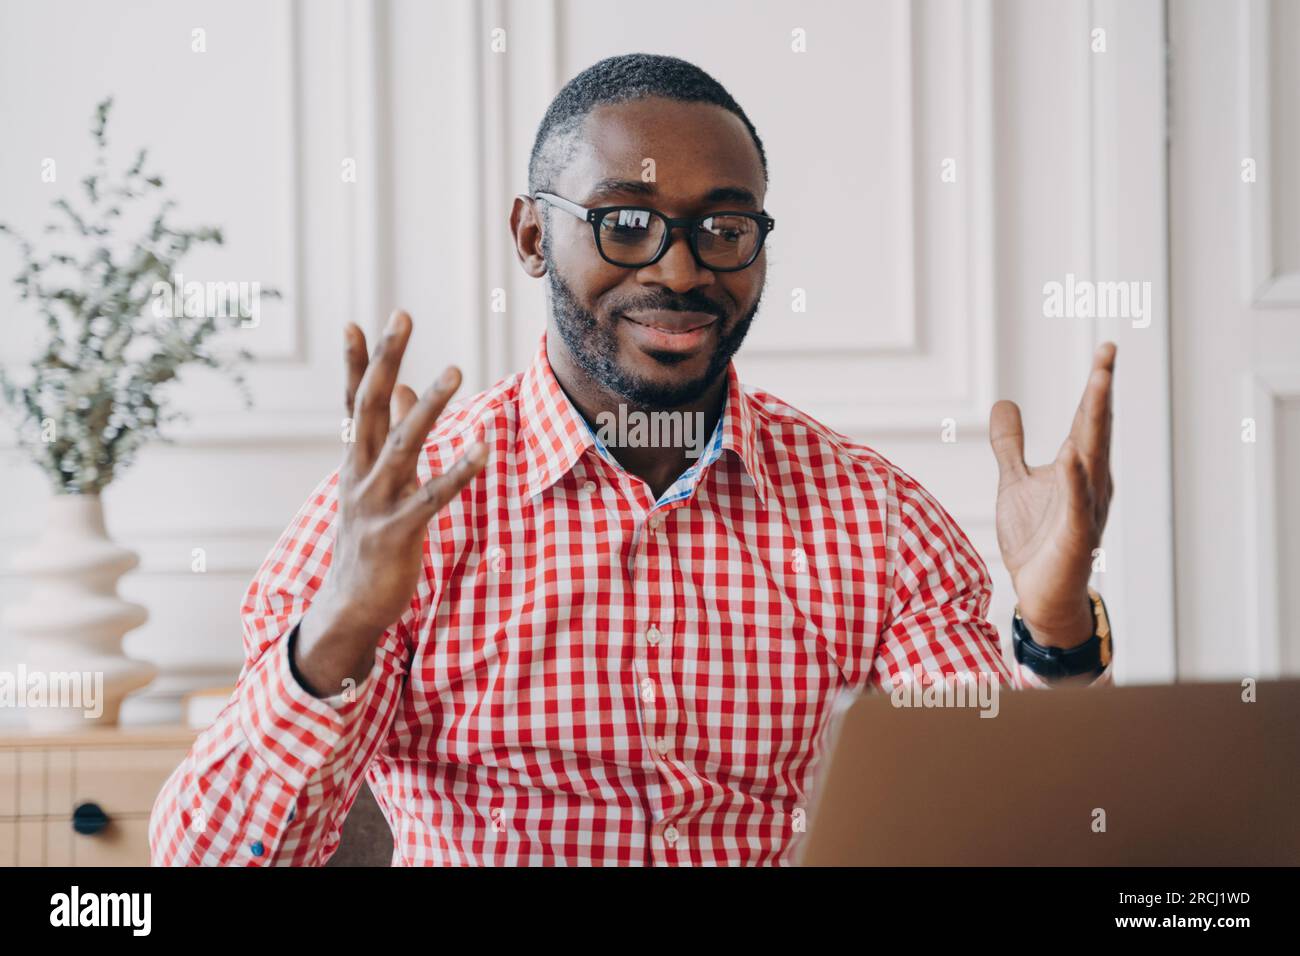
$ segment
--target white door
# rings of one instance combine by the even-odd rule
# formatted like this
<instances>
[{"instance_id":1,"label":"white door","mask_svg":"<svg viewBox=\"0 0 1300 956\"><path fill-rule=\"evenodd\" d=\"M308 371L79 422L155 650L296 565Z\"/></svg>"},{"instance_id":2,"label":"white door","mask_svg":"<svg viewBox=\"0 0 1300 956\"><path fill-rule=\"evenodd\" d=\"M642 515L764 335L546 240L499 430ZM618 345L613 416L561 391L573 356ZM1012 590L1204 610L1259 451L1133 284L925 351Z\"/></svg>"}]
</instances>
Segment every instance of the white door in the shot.
<instances>
[{"instance_id":1,"label":"white door","mask_svg":"<svg viewBox=\"0 0 1300 956\"><path fill-rule=\"evenodd\" d=\"M1300 56L1300 4L1289 0L1247 0L1239 3L1181 0L1168 6L1171 52L1170 219L1174 481L1179 678L1300 675L1300 407Z\"/></svg>"}]
</instances>

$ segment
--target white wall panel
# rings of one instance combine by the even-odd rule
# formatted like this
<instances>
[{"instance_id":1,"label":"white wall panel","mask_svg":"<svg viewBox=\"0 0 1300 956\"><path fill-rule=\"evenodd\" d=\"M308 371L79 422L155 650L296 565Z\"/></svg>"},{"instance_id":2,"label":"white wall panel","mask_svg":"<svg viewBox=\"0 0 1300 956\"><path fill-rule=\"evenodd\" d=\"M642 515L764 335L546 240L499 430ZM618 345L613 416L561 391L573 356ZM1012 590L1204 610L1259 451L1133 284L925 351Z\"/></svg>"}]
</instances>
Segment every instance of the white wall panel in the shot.
<instances>
[{"instance_id":1,"label":"white wall panel","mask_svg":"<svg viewBox=\"0 0 1300 956\"><path fill-rule=\"evenodd\" d=\"M466 392L483 388L529 361L544 323L544 286L519 270L506 224L512 196L525 190L528 153L543 110L564 80L604 56L635 50L679 54L712 72L743 104L764 140L772 170L768 209L776 218L765 303L739 361L743 376L883 452L930 487L973 539L996 579L993 619L1004 631L1014 597L998 557L993 517L998 472L987 444L987 411L998 396L1023 404L1030 463L1049 460L1068 429L1094 342L1124 330L1043 319L1041 285L1070 271L1127 270L1159 279L1163 269L1163 76L1161 4L1069 0L824 0L814 3L666 0L652 9L594 0L311 0L132 3L0 3L0 113L8 147L0 152L0 218L39 223L51 193L39 183L39 158L56 154L69 178L84 159L90 109L106 91L118 94L114 142L151 145L189 220L225 225L230 247L193 265L226 278L265 279L288 293L246 342L260 357L251 375L258 407L246 413L226 383L196 374L181 392L194 417L173 446L153 448L105 495L110 532L143 555L121 590L151 608L151 621L128 638L128 650L162 663L165 674L128 720L162 715L184 689L233 678L241 655L237 610L247 580L310 489L338 460L342 386L341 327L349 319L374 332L392 307L408 308L416 324L402 379L419 389L451 361L465 370ZM1173 673L1168 495L1167 325L1164 332L1121 339L1116 474L1121 497L1106 538L1117 554L1104 580L1119 639L1143 642L1119 662L1128 679L1165 679ZM42 525L43 481L0 437L0 564ZM1098 21L1126 40L1108 61L1088 53L1088 30ZM189 52L192 28L207 29L208 53ZM187 570L195 546L208 555L206 575ZM807 291L808 313L791 312L792 289ZM507 313L490 311L492 289L506 290ZM22 585L0 572L0 602ZM807 31L807 53L790 50L794 29ZM15 358L23 343L5 337L0 358ZM939 438L946 418L957 421L956 443ZM856 222L856 245L838 234L845 219ZM343 160L356 161L356 182L342 181ZM505 30L506 52L489 47L496 28ZM1107 148L1115 134L1129 138L1124 154ZM946 159L955 161L956 183L940 178ZM48 62L53 48L77 70ZM14 264L0 245L0 276Z\"/></svg>"}]
</instances>

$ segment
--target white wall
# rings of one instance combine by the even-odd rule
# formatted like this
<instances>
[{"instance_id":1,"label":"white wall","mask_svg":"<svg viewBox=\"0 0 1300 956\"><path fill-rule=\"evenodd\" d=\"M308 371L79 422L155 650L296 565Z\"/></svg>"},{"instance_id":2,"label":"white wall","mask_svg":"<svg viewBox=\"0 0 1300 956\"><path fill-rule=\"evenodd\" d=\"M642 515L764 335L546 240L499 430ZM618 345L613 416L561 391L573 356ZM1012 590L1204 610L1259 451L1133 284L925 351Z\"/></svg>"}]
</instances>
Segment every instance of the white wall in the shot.
<instances>
[{"instance_id":1,"label":"white wall","mask_svg":"<svg viewBox=\"0 0 1300 956\"><path fill-rule=\"evenodd\" d=\"M196 418L174 447L153 449L105 495L111 533L144 557L121 591L151 608L151 621L128 638L128 651L158 661L166 673L127 719L164 716L181 690L234 677L240 658L238 602L254 570L299 503L339 456L341 324L352 318L374 329L396 304L411 310L416 330L404 375L417 386L453 360L476 390L528 361L543 323L542 287L518 271L505 223L511 197L526 187L526 159L539 116L564 79L603 56L638 50L679 54L713 72L746 108L768 147L772 184L767 207L781 223L772 240L766 304L740 357L742 375L879 449L939 495L985 556L996 579L993 619L1005 631L1014 598L998 557L993 521L997 471L985 434L989 405L1001 396L1022 404L1030 463L1050 460L1068 429L1096 341L1120 341L1115 466L1118 494L1106 538L1108 570L1094 579L1113 611L1121 680L1171 680L1174 670L1165 273L1163 5L1153 2L879 0L808 3L663 1L650 7L583 0L506 0L120 3L0 1L0 217L33 227L57 190L38 181L41 158L59 157L61 190L79 179L91 109L105 92L117 93L116 143L150 145L189 218L225 225L231 249L194 265L218 277L275 282L288 300L246 343L264 358L254 374L259 407L248 415L223 384L196 380L183 393ZM1158 308L1153 325L1043 318L1042 284L1068 274L1153 280ZM41 526L42 478L10 450L0 448L0 564ZM813 211L843 203L866 228L865 252L855 262ZM491 289L507 289L509 312L489 312ZM208 573L190 573L192 548L208 550ZM192 28L206 28L208 53L191 53ZM1108 29L1107 53L1090 52L1090 32ZM806 289L809 313L791 313L792 289ZM490 52L490 31L506 29L506 53ZM357 160L358 182L341 182L340 163ZM807 53L791 52L793 29L807 31ZM11 599L21 582L2 577L0 601ZM957 182L940 180L944 159L956 160ZM940 441L946 418L957 421L957 442Z\"/></svg>"}]
</instances>

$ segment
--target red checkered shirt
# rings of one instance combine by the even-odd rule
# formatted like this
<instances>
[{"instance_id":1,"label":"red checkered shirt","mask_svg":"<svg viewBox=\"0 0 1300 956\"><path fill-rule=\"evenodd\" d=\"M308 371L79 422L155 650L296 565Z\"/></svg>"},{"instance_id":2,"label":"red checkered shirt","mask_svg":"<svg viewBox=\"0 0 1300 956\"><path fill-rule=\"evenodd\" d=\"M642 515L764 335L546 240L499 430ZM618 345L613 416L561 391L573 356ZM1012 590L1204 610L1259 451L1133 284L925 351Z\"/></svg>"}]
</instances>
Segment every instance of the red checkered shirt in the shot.
<instances>
[{"instance_id":1,"label":"red checkered shirt","mask_svg":"<svg viewBox=\"0 0 1300 956\"><path fill-rule=\"evenodd\" d=\"M834 717L859 691L895 689L897 677L918 673L987 673L1015 687L1044 684L1022 667L1007 665L987 613L992 588L985 564L950 516L916 481L868 447L852 442L765 392L745 390L730 366L718 456L684 476L684 497L656 502L647 485L605 456L550 370L543 343L529 369L447 410L427 439L419 470L421 481L449 466L477 436L491 447L486 469L430 523L421 581L407 611L381 638L372 671L351 699L333 705L306 692L290 672L288 640L329 570L337 497L337 470L317 486L257 572L241 609L246 659L233 698L169 779L156 801L149 830L153 861L163 865L320 865L336 851L344 818L366 780L396 837L393 864L790 864Z\"/></svg>"}]
</instances>

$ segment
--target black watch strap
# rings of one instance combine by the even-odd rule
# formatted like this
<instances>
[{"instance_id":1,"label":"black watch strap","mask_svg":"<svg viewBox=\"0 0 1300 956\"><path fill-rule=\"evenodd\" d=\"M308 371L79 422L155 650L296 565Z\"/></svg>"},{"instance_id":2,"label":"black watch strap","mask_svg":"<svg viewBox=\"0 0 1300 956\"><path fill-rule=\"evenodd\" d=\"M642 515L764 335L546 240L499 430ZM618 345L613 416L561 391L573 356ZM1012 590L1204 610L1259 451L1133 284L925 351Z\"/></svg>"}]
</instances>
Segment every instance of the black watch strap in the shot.
<instances>
[{"instance_id":1,"label":"black watch strap","mask_svg":"<svg viewBox=\"0 0 1300 956\"><path fill-rule=\"evenodd\" d=\"M1036 643L1019 614L1014 613L1012 626L1013 648L1016 660L1030 668L1036 674L1049 680L1086 674L1098 675L1104 668L1102 657L1102 638L1097 634L1094 623L1094 634L1082 644L1071 648L1046 647Z\"/></svg>"}]
</instances>

